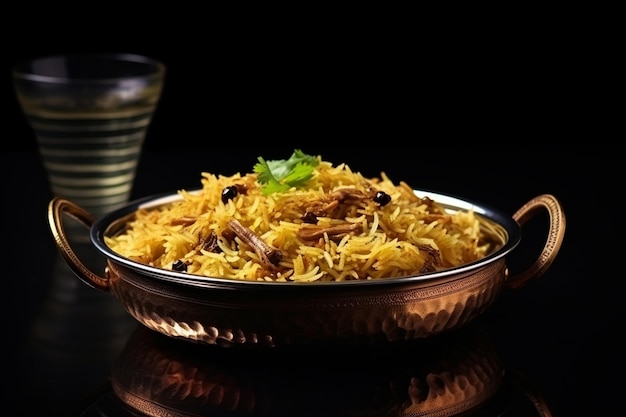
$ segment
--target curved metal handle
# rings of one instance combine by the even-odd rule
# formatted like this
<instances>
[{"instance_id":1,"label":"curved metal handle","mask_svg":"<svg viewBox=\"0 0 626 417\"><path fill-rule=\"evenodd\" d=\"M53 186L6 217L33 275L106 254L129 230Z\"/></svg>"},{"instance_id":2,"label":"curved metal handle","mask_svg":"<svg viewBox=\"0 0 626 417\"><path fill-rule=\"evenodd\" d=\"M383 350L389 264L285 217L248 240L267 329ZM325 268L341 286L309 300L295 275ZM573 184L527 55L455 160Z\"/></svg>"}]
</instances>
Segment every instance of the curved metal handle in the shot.
<instances>
[{"instance_id":1,"label":"curved metal handle","mask_svg":"<svg viewBox=\"0 0 626 417\"><path fill-rule=\"evenodd\" d=\"M528 269L521 273L513 276L508 281L508 286L512 288L519 288L527 284L530 280L538 278L545 273L554 260L561 246L564 236L566 223L564 214L561 206L559 202L553 195L547 194L543 194L532 199L514 213L513 217L521 226L535 214L537 210L542 208L547 210L550 218L549 230L546 242L543 249L538 258Z\"/></svg>"},{"instance_id":2,"label":"curved metal handle","mask_svg":"<svg viewBox=\"0 0 626 417\"><path fill-rule=\"evenodd\" d=\"M109 291L109 280L94 273L79 260L71 246L63 224L63 214L65 213L79 221L89 229L94 221L93 216L82 208L68 200L61 197L54 197L50 202L48 206L48 222L58 249L65 260L74 273L84 282L88 285L97 289L105 291Z\"/></svg>"},{"instance_id":3,"label":"curved metal handle","mask_svg":"<svg viewBox=\"0 0 626 417\"><path fill-rule=\"evenodd\" d=\"M537 412L539 417L552 417L553 415L544 397L532 381L530 381L528 377L515 368L507 367L505 373L505 377L510 380L511 383L521 391L534 407Z\"/></svg>"}]
</instances>

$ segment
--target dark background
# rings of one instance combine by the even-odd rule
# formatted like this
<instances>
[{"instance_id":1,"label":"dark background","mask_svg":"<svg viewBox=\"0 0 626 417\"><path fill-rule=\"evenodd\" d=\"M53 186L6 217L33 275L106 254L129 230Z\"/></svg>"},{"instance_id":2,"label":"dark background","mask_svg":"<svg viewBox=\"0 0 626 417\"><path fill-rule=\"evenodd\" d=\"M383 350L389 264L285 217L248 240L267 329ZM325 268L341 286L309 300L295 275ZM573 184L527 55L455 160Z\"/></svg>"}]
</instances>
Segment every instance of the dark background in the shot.
<instances>
[{"instance_id":1,"label":"dark background","mask_svg":"<svg viewBox=\"0 0 626 417\"><path fill-rule=\"evenodd\" d=\"M586 107L587 72L579 63L592 45L569 32L569 41L554 34L539 35L539 27L526 28L513 36L476 27L471 33L455 34L439 30L433 33L401 25L391 28L353 21L345 31L301 20L251 24L250 16L206 15L197 11L171 12L134 16L129 9L101 8L95 13L80 11L75 17L56 6L50 13L37 9L49 18L29 23L24 21L30 11L27 5L12 14L19 28L6 31L2 54L4 78L2 84L3 112L13 131L22 132L25 127L16 110L9 78L11 65L21 60L48 54L75 52L133 52L161 59L168 67L167 82L146 150L233 148L233 141L262 148L285 144L288 148L310 146L353 147L363 153L363 144L373 150L383 140L424 152L442 142L501 147L513 153L547 142L575 142L570 135L589 125L587 119L579 117L581 108ZM3 147L34 150L34 143L18 136L17 140L3 141ZM182 23L180 28L170 22Z\"/></svg>"},{"instance_id":2,"label":"dark background","mask_svg":"<svg viewBox=\"0 0 626 417\"><path fill-rule=\"evenodd\" d=\"M509 359L535 382L558 416L611 415L622 406L624 306L622 292L615 287L623 275L604 251L608 243L598 229L617 228L619 213L609 213L615 199L599 192L603 185L617 180L600 174L614 169L620 158L615 145L609 145L608 138L589 135L577 107L582 86L574 89L570 57L565 50L534 49L514 41L507 50L498 45L456 43L444 51L426 43L411 45L378 39L317 42L314 37L249 36L243 41L233 41L237 31L183 41L169 29L105 37L91 36L99 27L91 28L82 39L72 31L57 32L51 27L41 29L40 36L8 45L2 56L0 96L3 106L2 176L5 190L2 235L9 252L5 257L3 312L10 352L18 352L46 289L39 279L51 266L46 261L55 250L46 225L47 188L45 174L39 162L35 140L19 110L12 90L10 68L21 59L64 52L133 52L161 59L167 66L166 85L147 138L134 189L134 197L198 186L201 170L220 173L249 172L259 155L269 159L288 158L295 147L372 176L384 171L394 180L479 202L511 214L530 199L545 192L557 196L568 219L565 241L555 262L545 277L503 297L488 315L504 345L514 348ZM541 250L546 225L538 220L526 228L520 255L510 260L512 268L527 265ZM10 244L16 235L24 236L18 248Z\"/></svg>"}]
</instances>

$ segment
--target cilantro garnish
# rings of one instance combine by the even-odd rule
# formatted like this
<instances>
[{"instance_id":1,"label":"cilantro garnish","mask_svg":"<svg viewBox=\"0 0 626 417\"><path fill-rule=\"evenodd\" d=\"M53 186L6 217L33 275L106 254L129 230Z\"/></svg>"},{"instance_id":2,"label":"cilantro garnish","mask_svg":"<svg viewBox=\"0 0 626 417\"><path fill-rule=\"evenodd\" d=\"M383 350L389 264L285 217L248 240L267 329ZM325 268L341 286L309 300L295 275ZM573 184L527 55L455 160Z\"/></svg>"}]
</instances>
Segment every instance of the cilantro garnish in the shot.
<instances>
[{"instance_id":1,"label":"cilantro garnish","mask_svg":"<svg viewBox=\"0 0 626 417\"><path fill-rule=\"evenodd\" d=\"M318 157L306 154L297 148L288 160L272 160L266 161L263 157L258 157L258 163L254 165L253 171L258 174L257 180L262 186L262 193L266 195L277 192L283 192L292 187L298 187L302 186L312 177L315 166L319 163Z\"/></svg>"}]
</instances>

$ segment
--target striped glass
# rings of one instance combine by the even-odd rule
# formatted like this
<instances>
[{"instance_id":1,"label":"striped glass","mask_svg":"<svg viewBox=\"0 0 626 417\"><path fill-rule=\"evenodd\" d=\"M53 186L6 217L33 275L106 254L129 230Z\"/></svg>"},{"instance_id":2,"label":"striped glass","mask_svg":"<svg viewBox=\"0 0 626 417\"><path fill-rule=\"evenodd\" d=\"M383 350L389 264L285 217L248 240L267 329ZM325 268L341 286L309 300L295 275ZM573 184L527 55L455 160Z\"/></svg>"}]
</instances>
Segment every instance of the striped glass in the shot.
<instances>
[{"instance_id":1,"label":"striped glass","mask_svg":"<svg viewBox=\"0 0 626 417\"><path fill-rule=\"evenodd\" d=\"M153 58L128 54L80 54L43 57L16 65L12 71L16 94L24 115L35 133L41 158L46 169L52 193L70 199L98 217L128 202L146 134L161 96L165 74L165 65Z\"/></svg>"}]
</instances>

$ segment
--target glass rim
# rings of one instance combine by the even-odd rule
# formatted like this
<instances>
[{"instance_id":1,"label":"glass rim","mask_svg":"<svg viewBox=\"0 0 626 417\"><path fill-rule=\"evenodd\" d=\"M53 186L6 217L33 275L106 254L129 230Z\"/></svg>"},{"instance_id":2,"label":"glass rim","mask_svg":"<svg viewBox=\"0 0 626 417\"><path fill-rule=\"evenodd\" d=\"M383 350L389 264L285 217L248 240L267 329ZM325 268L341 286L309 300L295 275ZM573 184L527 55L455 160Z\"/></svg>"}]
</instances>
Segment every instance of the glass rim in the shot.
<instances>
[{"instance_id":1,"label":"glass rim","mask_svg":"<svg viewBox=\"0 0 626 417\"><path fill-rule=\"evenodd\" d=\"M165 74L166 70L165 64L159 60L145 55L130 53L68 53L64 54L55 54L47 55L25 60L14 65L12 72L15 79L48 83L88 83L97 84L111 82L113 81L156 78L163 78ZM96 59L104 61L121 61L138 64L144 64L146 71L135 74L105 77L73 77L43 74L32 69L33 63L72 58L73 59Z\"/></svg>"}]
</instances>

